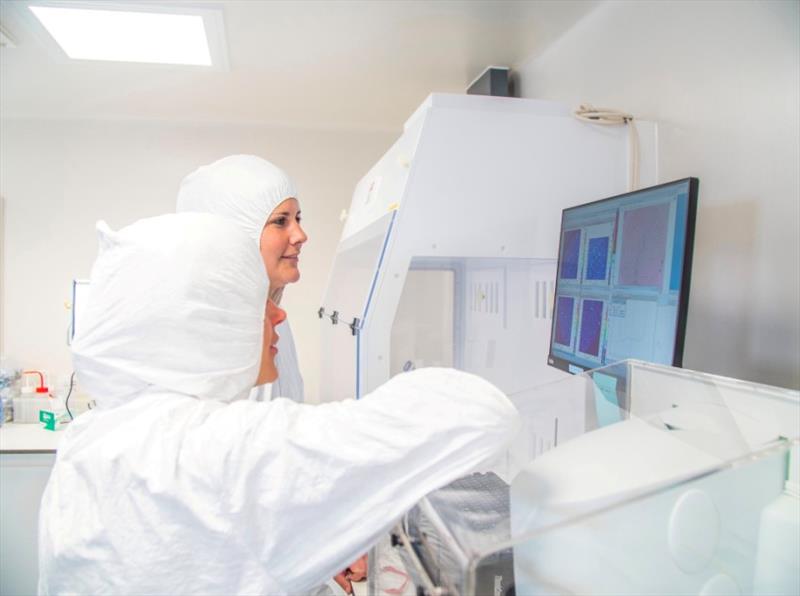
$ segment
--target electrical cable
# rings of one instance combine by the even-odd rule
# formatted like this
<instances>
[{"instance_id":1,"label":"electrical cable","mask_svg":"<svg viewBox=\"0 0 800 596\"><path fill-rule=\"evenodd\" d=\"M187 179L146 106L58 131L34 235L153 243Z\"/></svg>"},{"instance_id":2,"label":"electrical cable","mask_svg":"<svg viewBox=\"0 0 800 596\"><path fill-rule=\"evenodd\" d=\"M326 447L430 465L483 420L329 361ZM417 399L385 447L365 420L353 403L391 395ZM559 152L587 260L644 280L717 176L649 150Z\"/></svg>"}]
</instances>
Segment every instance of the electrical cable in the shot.
<instances>
[{"instance_id":1,"label":"electrical cable","mask_svg":"<svg viewBox=\"0 0 800 596\"><path fill-rule=\"evenodd\" d=\"M594 124L607 125L627 125L629 133L629 178L628 183L629 191L636 190L639 186L639 163L640 155L639 138L633 115L617 110L605 108L596 108L589 104L582 104L573 113L576 118L582 121Z\"/></svg>"},{"instance_id":2,"label":"electrical cable","mask_svg":"<svg viewBox=\"0 0 800 596\"><path fill-rule=\"evenodd\" d=\"M75 372L73 371L70 378L70 384L69 388L68 393L65 399L65 407L70 417L70 420L75 420L70 410L68 405L69 399L73 390L74 384L74 380Z\"/></svg>"}]
</instances>

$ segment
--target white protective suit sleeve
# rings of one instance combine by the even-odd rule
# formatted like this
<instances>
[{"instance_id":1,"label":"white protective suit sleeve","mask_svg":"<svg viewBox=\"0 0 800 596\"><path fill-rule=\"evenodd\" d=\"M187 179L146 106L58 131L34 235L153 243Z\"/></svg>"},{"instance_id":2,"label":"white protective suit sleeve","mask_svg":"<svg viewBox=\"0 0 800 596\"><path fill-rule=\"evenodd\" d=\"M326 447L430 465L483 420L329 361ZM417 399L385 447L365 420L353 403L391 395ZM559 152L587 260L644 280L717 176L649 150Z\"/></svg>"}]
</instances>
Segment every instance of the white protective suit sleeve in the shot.
<instances>
[{"instance_id":1,"label":"white protective suit sleeve","mask_svg":"<svg viewBox=\"0 0 800 596\"><path fill-rule=\"evenodd\" d=\"M505 447L516 432L516 411L496 388L476 377L448 369L426 369L398 376L362 400L303 407L285 399L274 400L267 409L244 411L246 404L235 404L213 414L207 423L198 428L192 442L209 457L206 445L226 427L237 427L242 436L226 450L214 450L211 469L218 468L231 492L233 510L252 501L252 514L240 531L262 533L261 553L272 577L289 593L299 593L329 578L366 551L406 510L429 492L485 464Z\"/></svg>"},{"instance_id":2,"label":"white protective suit sleeve","mask_svg":"<svg viewBox=\"0 0 800 596\"><path fill-rule=\"evenodd\" d=\"M449 369L424 369L399 375L363 399L314 406L280 399L265 403L242 400L223 405L178 395L151 395L107 411L94 411L68 431L48 486L40 514L40 593L233 593L303 594L325 582L364 552L408 509L427 493L474 470L498 454L517 430L516 410L497 389L477 377Z\"/></svg>"}]
</instances>

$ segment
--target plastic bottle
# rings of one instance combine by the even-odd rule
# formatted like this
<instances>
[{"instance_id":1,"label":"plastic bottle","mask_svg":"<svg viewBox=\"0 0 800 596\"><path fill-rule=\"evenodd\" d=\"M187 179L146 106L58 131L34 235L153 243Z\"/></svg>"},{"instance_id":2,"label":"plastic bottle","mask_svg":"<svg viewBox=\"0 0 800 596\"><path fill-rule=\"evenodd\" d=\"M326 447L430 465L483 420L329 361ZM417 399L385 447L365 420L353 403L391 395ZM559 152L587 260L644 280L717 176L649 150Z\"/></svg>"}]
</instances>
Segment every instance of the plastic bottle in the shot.
<instances>
[{"instance_id":1,"label":"plastic bottle","mask_svg":"<svg viewBox=\"0 0 800 596\"><path fill-rule=\"evenodd\" d=\"M783 594L795 596L800 593L800 445L795 444L789 453L788 470L784 491L762 511L759 533L754 582L754 595L778 595Z\"/></svg>"}]
</instances>

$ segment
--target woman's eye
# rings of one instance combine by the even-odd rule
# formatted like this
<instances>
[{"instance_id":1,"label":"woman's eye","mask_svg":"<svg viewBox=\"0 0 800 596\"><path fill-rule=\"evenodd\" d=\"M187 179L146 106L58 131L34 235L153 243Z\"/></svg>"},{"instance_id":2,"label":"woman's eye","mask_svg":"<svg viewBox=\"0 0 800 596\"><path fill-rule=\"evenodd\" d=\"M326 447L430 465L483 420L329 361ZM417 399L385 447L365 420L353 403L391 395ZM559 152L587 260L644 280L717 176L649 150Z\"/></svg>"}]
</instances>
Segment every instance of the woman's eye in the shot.
<instances>
[{"instance_id":1,"label":"woman's eye","mask_svg":"<svg viewBox=\"0 0 800 596\"><path fill-rule=\"evenodd\" d=\"M287 224L287 219L284 217L279 217L279 218L272 220L272 223L279 226L283 226Z\"/></svg>"}]
</instances>

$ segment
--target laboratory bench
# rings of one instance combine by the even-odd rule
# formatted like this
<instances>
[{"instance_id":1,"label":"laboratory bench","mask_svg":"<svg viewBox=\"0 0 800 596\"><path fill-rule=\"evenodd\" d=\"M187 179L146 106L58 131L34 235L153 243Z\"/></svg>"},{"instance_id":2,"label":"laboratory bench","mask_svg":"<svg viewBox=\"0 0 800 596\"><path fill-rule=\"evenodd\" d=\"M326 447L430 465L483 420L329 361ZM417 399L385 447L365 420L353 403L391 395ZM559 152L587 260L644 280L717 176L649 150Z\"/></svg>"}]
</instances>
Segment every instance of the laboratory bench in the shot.
<instances>
[{"instance_id":1,"label":"laboratory bench","mask_svg":"<svg viewBox=\"0 0 800 596\"><path fill-rule=\"evenodd\" d=\"M53 431L45 430L41 423L27 424L10 422L0 426L0 454L49 454L54 455L62 438L64 430Z\"/></svg>"}]
</instances>

